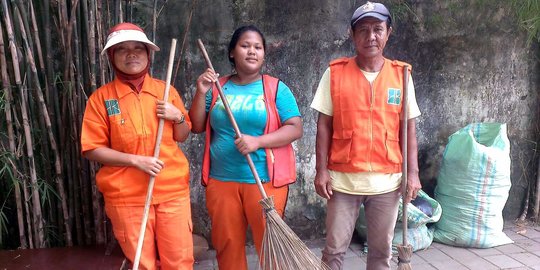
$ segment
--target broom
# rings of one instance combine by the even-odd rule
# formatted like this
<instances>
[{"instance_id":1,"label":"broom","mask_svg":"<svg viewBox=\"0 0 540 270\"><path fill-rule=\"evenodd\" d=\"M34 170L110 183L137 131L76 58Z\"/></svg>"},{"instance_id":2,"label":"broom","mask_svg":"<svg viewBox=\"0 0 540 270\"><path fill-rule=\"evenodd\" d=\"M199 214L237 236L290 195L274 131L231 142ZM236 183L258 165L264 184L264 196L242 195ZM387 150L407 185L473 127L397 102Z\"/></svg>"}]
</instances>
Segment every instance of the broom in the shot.
<instances>
[{"instance_id":1,"label":"broom","mask_svg":"<svg viewBox=\"0 0 540 270\"><path fill-rule=\"evenodd\" d=\"M286 270L311 269L330 270L330 268L325 264L315 255L311 251L288 226L279 215L275 209L272 197L268 197L249 154L246 154L245 157L256 181L259 190L263 198L258 202L262 205L266 218L265 231L261 251L259 255L260 262L259 269L268 270ZM226 98L224 95L220 84L216 80L215 84L221 98L229 119L235 131L237 137L243 137L232 113ZM198 45L207 65L210 69L214 70L203 43L198 38Z\"/></svg>"},{"instance_id":2,"label":"broom","mask_svg":"<svg viewBox=\"0 0 540 270\"><path fill-rule=\"evenodd\" d=\"M412 269L410 261L412 256L412 247L407 240L407 207L408 203L404 203L407 196L407 134L408 110L407 111L408 96L408 81L409 77L408 70L409 66L404 66L403 75L403 88L402 111L401 135L402 143L401 142L403 160L402 165L402 210L403 240L402 245L397 245L398 257L398 270L410 270Z\"/></svg>"},{"instance_id":3,"label":"broom","mask_svg":"<svg viewBox=\"0 0 540 270\"><path fill-rule=\"evenodd\" d=\"M149 209L152 197L153 190L155 181L155 176L151 176L148 185L147 194L144 209L143 219L142 219L138 241L135 258L133 264L133 270L138 270L146 228L149 213ZM166 77L166 83L165 90L163 98L164 102L168 100L171 79L175 52L177 40L172 38L170 53ZM158 130L154 152L154 157L159 158L160 147L163 133L164 119L160 118L158 126Z\"/></svg>"}]
</instances>

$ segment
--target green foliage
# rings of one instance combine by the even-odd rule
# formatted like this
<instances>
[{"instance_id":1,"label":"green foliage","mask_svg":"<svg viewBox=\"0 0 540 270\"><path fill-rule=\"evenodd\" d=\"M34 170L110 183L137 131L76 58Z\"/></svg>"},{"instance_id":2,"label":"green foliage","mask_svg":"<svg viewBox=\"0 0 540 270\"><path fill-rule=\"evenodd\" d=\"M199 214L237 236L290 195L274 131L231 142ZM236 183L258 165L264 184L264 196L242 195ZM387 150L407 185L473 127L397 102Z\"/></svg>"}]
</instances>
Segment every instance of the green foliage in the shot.
<instances>
[{"instance_id":1,"label":"green foliage","mask_svg":"<svg viewBox=\"0 0 540 270\"><path fill-rule=\"evenodd\" d=\"M390 12L393 14L391 14L394 21L405 21L405 19L409 14L413 16L417 20L417 16L409 4L405 1L396 1L393 5L389 6Z\"/></svg>"},{"instance_id":2,"label":"green foliage","mask_svg":"<svg viewBox=\"0 0 540 270\"><path fill-rule=\"evenodd\" d=\"M41 204L42 207L49 206L47 207L52 208L53 206L52 204L53 200L60 201L60 197L57 192L56 192L54 187L47 182L43 180L38 180L37 184L39 193L40 194Z\"/></svg>"},{"instance_id":3,"label":"green foliage","mask_svg":"<svg viewBox=\"0 0 540 270\"><path fill-rule=\"evenodd\" d=\"M59 228L55 226L51 225L46 225L45 227L44 225L45 237L46 241L50 243L52 243L56 245L60 245L60 246L65 244L62 237L58 233Z\"/></svg>"},{"instance_id":4,"label":"green foliage","mask_svg":"<svg viewBox=\"0 0 540 270\"><path fill-rule=\"evenodd\" d=\"M0 90L0 111L4 111L6 102L7 102L6 97L5 98L6 92L4 88L1 92Z\"/></svg>"},{"instance_id":5,"label":"green foliage","mask_svg":"<svg viewBox=\"0 0 540 270\"><path fill-rule=\"evenodd\" d=\"M6 234L7 236L8 232L8 226L9 222L6 213L6 211L10 209L6 206L6 204L12 189L10 189L10 190L5 198L5 199L0 208L0 246L3 246L4 242L3 239L3 235Z\"/></svg>"},{"instance_id":6,"label":"green foliage","mask_svg":"<svg viewBox=\"0 0 540 270\"><path fill-rule=\"evenodd\" d=\"M14 186L12 183L17 180L14 175L14 174L10 165L12 161L12 154L9 152L0 152L0 180L8 180L3 183L8 183L7 190L0 189L1 197L5 199L0 207L0 246L4 246L4 240L3 236L7 235L9 222L6 214L9 209L6 204L11 197L10 196L13 190Z\"/></svg>"},{"instance_id":7,"label":"green foliage","mask_svg":"<svg viewBox=\"0 0 540 270\"><path fill-rule=\"evenodd\" d=\"M513 5L516 9L517 16L521 27L527 31L528 35L528 41L529 45L532 41L540 42L540 0L512 0Z\"/></svg>"}]
</instances>

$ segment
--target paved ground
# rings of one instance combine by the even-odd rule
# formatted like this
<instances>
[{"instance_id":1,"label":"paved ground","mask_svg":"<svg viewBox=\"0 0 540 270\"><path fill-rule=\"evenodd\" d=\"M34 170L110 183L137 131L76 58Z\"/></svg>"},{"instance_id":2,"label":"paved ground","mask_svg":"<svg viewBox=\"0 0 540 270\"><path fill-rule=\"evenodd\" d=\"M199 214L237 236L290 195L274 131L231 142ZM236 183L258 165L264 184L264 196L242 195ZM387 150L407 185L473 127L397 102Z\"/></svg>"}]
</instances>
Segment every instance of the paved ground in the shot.
<instances>
[{"instance_id":1,"label":"paved ground","mask_svg":"<svg viewBox=\"0 0 540 270\"><path fill-rule=\"evenodd\" d=\"M540 226L519 226L512 224L505 226L505 232L515 243L487 249L463 248L459 248L438 243L434 243L426 250L414 252L411 263L414 270L426 270L430 269L447 270L456 270L467 269L476 270L480 269L484 270L499 269L533 269L540 270ZM363 245L353 241L346 255L344 270L353 270L365 269L366 255L363 251ZM201 255L195 265L194 270L205 270L218 269L214 250L209 250ZM320 255L321 250L324 246L324 239L307 242L306 244L315 254ZM257 257L254 251L254 247L246 247L248 255L249 269L257 269ZM397 269L397 258L393 258L393 269Z\"/></svg>"}]
</instances>

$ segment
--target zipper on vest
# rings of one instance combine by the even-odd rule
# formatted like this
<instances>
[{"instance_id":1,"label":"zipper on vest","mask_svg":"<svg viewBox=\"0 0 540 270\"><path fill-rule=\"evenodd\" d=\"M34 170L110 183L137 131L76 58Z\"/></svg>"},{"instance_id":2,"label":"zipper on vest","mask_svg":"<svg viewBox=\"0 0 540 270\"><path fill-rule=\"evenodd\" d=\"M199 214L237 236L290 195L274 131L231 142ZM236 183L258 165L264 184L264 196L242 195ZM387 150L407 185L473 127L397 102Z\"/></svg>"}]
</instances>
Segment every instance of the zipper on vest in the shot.
<instances>
[{"instance_id":1,"label":"zipper on vest","mask_svg":"<svg viewBox=\"0 0 540 270\"><path fill-rule=\"evenodd\" d=\"M370 137L370 144L368 157L369 171L373 171L372 164L373 141L373 111L374 97L375 99L373 84L374 83L370 82L369 81L371 94L370 105L370 115L369 119Z\"/></svg>"},{"instance_id":2,"label":"zipper on vest","mask_svg":"<svg viewBox=\"0 0 540 270\"><path fill-rule=\"evenodd\" d=\"M275 158L272 150L270 148L270 151L268 151L270 155L272 165L273 164L275 163Z\"/></svg>"}]
</instances>

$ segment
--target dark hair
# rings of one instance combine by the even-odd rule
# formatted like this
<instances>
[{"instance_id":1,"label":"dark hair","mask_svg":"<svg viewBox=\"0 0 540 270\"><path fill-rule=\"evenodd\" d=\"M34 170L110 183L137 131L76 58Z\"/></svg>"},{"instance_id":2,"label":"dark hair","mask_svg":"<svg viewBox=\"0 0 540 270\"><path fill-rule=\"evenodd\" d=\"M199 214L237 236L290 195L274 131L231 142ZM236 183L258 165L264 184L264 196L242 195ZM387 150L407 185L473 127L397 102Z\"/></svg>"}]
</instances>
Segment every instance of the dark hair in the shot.
<instances>
[{"instance_id":1,"label":"dark hair","mask_svg":"<svg viewBox=\"0 0 540 270\"><path fill-rule=\"evenodd\" d=\"M235 67L235 63L234 60L230 55L236 46L240 38L245 32L252 31L258 33L262 39L263 45L264 50L266 51L266 42L263 34L262 33L256 26L252 25L248 25L246 26L242 26L236 29L233 34L230 41L228 49L228 57L230 62L233 67Z\"/></svg>"}]
</instances>

